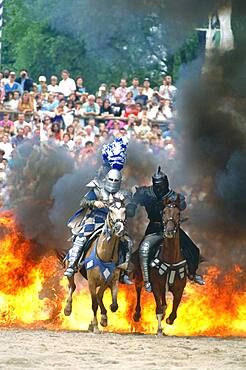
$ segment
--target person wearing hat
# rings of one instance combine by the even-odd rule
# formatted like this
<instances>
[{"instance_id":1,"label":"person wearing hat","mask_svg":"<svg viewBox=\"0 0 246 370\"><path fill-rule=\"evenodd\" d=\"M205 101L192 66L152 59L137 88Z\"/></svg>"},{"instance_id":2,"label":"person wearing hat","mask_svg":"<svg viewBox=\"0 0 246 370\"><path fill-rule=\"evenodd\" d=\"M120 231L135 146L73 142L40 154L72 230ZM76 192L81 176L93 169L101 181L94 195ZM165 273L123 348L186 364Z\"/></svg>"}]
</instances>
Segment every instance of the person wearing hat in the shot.
<instances>
[{"instance_id":1,"label":"person wearing hat","mask_svg":"<svg viewBox=\"0 0 246 370\"><path fill-rule=\"evenodd\" d=\"M145 78L143 84L144 89L143 90L143 94L148 96L148 100L151 100L153 96L154 92L154 91L150 86L150 82L149 78Z\"/></svg>"},{"instance_id":2,"label":"person wearing hat","mask_svg":"<svg viewBox=\"0 0 246 370\"><path fill-rule=\"evenodd\" d=\"M39 84L37 86L39 94L40 93L42 93L43 89L46 85L46 77L44 76L39 76L39 79L38 77Z\"/></svg>"},{"instance_id":3,"label":"person wearing hat","mask_svg":"<svg viewBox=\"0 0 246 370\"><path fill-rule=\"evenodd\" d=\"M18 82L15 81L16 77L16 75L14 71L10 71L9 76L9 82L8 82L4 85L5 95L6 95L10 92L18 91L22 96L23 90L21 86Z\"/></svg>"}]
</instances>

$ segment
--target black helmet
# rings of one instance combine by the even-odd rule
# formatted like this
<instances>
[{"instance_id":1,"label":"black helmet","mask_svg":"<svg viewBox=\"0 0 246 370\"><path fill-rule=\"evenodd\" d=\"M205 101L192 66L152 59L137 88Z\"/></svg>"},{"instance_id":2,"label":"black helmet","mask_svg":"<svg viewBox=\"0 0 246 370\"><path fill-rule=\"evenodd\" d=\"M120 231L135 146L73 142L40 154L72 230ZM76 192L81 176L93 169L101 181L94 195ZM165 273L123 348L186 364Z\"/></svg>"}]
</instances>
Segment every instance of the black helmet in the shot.
<instances>
[{"instance_id":1,"label":"black helmet","mask_svg":"<svg viewBox=\"0 0 246 370\"><path fill-rule=\"evenodd\" d=\"M165 196L169 191L169 182L166 174L161 171L161 167L159 165L158 168L156 172L152 177L153 187L154 192L158 198Z\"/></svg>"}]
</instances>

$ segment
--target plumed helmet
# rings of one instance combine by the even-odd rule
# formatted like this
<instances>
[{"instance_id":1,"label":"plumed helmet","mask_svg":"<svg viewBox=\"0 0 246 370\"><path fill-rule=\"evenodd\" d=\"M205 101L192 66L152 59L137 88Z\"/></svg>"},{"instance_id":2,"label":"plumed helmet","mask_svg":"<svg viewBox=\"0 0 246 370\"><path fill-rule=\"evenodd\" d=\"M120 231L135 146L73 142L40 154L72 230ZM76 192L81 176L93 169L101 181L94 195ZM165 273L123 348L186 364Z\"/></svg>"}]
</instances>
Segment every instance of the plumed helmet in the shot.
<instances>
[{"instance_id":1,"label":"plumed helmet","mask_svg":"<svg viewBox=\"0 0 246 370\"><path fill-rule=\"evenodd\" d=\"M119 170L115 169L111 169L106 176L105 179L104 189L110 193L115 194L113 193L117 193L120 190L122 178L121 172Z\"/></svg>"},{"instance_id":2,"label":"plumed helmet","mask_svg":"<svg viewBox=\"0 0 246 370\"><path fill-rule=\"evenodd\" d=\"M167 175L163 172L162 173L161 168L159 165L158 168L154 175L152 176L153 188L154 191L157 196L163 196L167 194L169 190L169 183Z\"/></svg>"}]
</instances>

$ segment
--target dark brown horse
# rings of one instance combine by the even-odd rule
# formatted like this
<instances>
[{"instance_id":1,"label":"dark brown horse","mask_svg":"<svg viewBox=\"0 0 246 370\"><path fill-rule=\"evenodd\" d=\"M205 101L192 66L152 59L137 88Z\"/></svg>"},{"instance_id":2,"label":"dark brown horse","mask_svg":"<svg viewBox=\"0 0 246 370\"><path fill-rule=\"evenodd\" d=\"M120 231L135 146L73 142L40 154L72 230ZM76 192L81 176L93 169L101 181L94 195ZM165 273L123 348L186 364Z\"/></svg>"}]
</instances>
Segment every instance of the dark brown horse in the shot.
<instances>
[{"instance_id":1,"label":"dark brown horse","mask_svg":"<svg viewBox=\"0 0 246 370\"><path fill-rule=\"evenodd\" d=\"M177 316L177 310L181 300L186 283L186 262L183 257L180 246L179 228L180 224L180 218L179 201L175 202L166 201L163 213L164 240L159 252L157 252L150 265L150 280L156 304L156 317L158 321L158 329L157 334L162 334L162 320L164 319L167 306L166 297L166 293L168 290L172 292L173 296L173 305L171 314L166 320L167 324L172 325ZM137 295L137 303L133 319L139 321L141 314L141 297L142 283L140 276L139 269L136 267L136 278L135 283Z\"/></svg>"}]
</instances>

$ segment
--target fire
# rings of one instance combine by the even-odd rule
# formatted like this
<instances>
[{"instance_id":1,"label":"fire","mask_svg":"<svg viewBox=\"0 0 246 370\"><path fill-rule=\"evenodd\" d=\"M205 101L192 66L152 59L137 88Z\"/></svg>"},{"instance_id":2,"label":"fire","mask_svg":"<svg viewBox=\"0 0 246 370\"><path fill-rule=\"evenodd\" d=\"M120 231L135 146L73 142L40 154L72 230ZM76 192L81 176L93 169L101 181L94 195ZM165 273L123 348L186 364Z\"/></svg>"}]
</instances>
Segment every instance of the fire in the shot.
<instances>
[{"instance_id":1,"label":"fire","mask_svg":"<svg viewBox=\"0 0 246 370\"><path fill-rule=\"evenodd\" d=\"M37 262L32 256L33 242L26 240L16 226L15 221L10 213L4 213L0 219L1 241L0 270L1 281L0 300L0 327L6 327L44 328L55 330L87 330L92 314L90 296L86 287L86 282L82 282L81 278L77 276L78 288L74 295L73 306L73 314L69 317L65 317L63 313L67 292L67 282L58 264L56 256L48 256ZM217 266L209 268L206 278L206 285L202 287L188 284L178 311L178 317L173 326L165 325L164 332L169 335L181 335L190 336L194 335L215 336L246 336L246 295L244 271L236 265L230 273L222 273ZM155 306L153 296L144 292L142 296L142 317L140 323L135 323L132 319L136 300L134 287L120 286L118 303L119 307L118 313L112 313L108 309L108 316L109 326L106 331L115 332L131 332L156 333L157 323L155 316ZM106 292L104 301L107 308L111 302L110 292ZM171 311L170 296L167 314Z\"/></svg>"}]
</instances>

